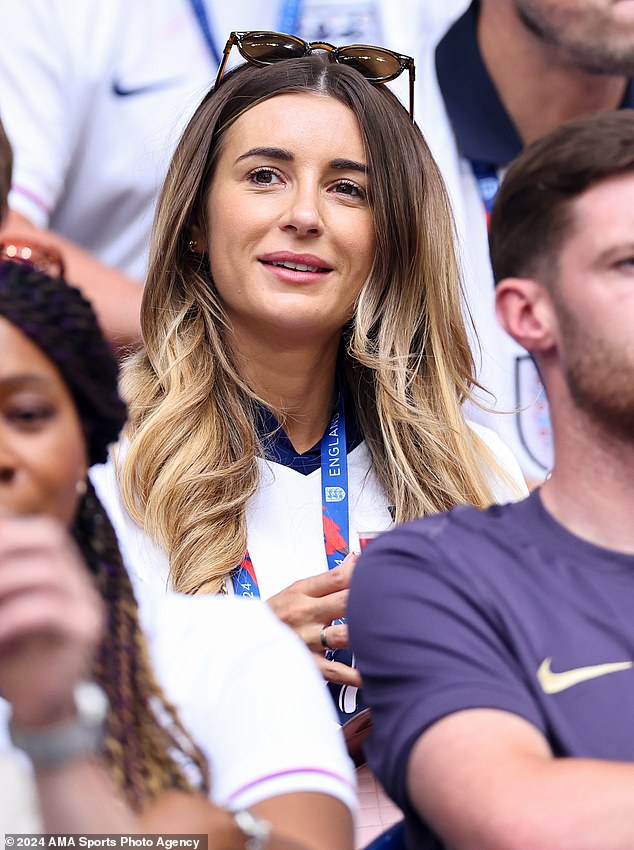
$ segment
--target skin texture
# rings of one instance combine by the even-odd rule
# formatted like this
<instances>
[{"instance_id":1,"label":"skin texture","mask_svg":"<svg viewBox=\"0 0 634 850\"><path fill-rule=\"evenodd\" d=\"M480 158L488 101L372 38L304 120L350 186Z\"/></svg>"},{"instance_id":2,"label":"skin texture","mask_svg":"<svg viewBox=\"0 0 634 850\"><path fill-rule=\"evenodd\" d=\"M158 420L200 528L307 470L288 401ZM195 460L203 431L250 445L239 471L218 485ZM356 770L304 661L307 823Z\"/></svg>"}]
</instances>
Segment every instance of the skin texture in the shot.
<instances>
[{"instance_id":1,"label":"skin texture","mask_svg":"<svg viewBox=\"0 0 634 850\"><path fill-rule=\"evenodd\" d=\"M78 502L77 484L86 478L86 455L81 425L72 399L57 369L31 341L4 318L0 318L0 432L0 507L18 514L42 513L56 518L68 526L74 516Z\"/></svg>"},{"instance_id":2,"label":"skin texture","mask_svg":"<svg viewBox=\"0 0 634 850\"><path fill-rule=\"evenodd\" d=\"M630 0L481 0L477 35L480 51L499 96L525 144L542 137L566 121L586 113L617 108L623 100L628 80L634 70L634 3Z\"/></svg>"},{"instance_id":3,"label":"skin texture","mask_svg":"<svg viewBox=\"0 0 634 850\"><path fill-rule=\"evenodd\" d=\"M260 103L241 116L228 132L209 191L207 209L209 223L207 248L211 261L212 276L239 343L242 336L257 337L270 333L325 339L336 337L352 314L353 305L369 273L373 258L374 236L372 217L367 198L368 177L353 168L333 168L333 161L346 160L364 165L366 160L360 128L352 111L332 98L303 93L281 95ZM316 254L332 270L314 283L283 282L259 259L263 256L278 251ZM293 159L263 154L244 156L258 147L286 151Z\"/></svg>"},{"instance_id":4,"label":"skin texture","mask_svg":"<svg viewBox=\"0 0 634 850\"><path fill-rule=\"evenodd\" d=\"M573 227L560 252L556 274L551 281L512 277L500 282L496 292L498 317L507 331L536 357L549 395L556 446L556 462L551 478L542 486L541 497L547 509L575 535L601 546L634 555L634 492L631 484L634 471L633 411L634 355L634 173L599 182L571 203ZM501 711L479 709L451 714L431 726L417 741L408 764L408 790L414 806L452 848L465 850L626 850L634 845L634 824L631 801L634 790L634 769L631 764L585 759L555 759L541 733L523 718Z\"/></svg>"},{"instance_id":5,"label":"skin texture","mask_svg":"<svg viewBox=\"0 0 634 850\"><path fill-rule=\"evenodd\" d=\"M570 60L572 64L590 73L631 75L634 71L634 4L629 0L514 0L519 17L531 31Z\"/></svg>"},{"instance_id":6,"label":"skin texture","mask_svg":"<svg viewBox=\"0 0 634 850\"><path fill-rule=\"evenodd\" d=\"M104 607L75 546L60 524L47 517L5 515L4 508L0 519L0 692L11 704L14 720L24 727L53 724L73 714L72 692L75 682L89 674L94 649L101 638L104 622Z\"/></svg>"},{"instance_id":7,"label":"skin texture","mask_svg":"<svg viewBox=\"0 0 634 850\"><path fill-rule=\"evenodd\" d=\"M610 179L592 188L574 204L575 231L561 252L558 282L552 293L559 320L559 344L566 381L575 406L610 432L627 439L634 433L634 386L631 379L634 372L634 211L632 204L634 193L634 175Z\"/></svg>"}]
</instances>

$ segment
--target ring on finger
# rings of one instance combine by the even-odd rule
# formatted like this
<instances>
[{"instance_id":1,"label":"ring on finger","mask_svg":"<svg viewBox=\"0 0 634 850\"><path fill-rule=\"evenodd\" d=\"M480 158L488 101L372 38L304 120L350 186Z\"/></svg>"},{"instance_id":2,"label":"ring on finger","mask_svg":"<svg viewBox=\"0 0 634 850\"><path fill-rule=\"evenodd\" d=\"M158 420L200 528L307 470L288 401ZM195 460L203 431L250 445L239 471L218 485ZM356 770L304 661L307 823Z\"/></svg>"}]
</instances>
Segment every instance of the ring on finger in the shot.
<instances>
[{"instance_id":1,"label":"ring on finger","mask_svg":"<svg viewBox=\"0 0 634 850\"><path fill-rule=\"evenodd\" d=\"M322 647L326 650L332 651L333 648L329 645L327 637L327 630L330 626L323 626L320 632L320 642Z\"/></svg>"}]
</instances>

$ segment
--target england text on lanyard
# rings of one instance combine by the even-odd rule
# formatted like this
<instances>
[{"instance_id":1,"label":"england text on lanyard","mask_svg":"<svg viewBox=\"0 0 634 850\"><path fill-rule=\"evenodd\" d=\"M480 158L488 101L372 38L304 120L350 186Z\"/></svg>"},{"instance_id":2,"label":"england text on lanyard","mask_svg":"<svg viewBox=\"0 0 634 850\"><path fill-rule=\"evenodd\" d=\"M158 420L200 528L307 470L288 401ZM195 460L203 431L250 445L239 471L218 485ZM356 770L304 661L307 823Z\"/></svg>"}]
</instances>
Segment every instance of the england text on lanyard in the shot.
<instances>
[{"instance_id":1,"label":"england text on lanyard","mask_svg":"<svg viewBox=\"0 0 634 850\"><path fill-rule=\"evenodd\" d=\"M501 183L501 177L499 169L493 165L472 160L471 165L473 173L478 183L478 187L485 211L488 231L490 223L490 218L494 202Z\"/></svg>"},{"instance_id":2,"label":"england text on lanyard","mask_svg":"<svg viewBox=\"0 0 634 850\"><path fill-rule=\"evenodd\" d=\"M320 442L321 470L322 518L324 543L329 570L340 564L349 550L348 474L345 414L343 395L340 391L338 402L332 418ZM241 563L233 572L231 577L235 595L250 598L260 598L259 582L252 561L247 551Z\"/></svg>"},{"instance_id":3,"label":"england text on lanyard","mask_svg":"<svg viewBox=\"0 0 634 850\"><path fill-rule=\"evenodd\" d=\"M207 13L205 5L205 0L190 0L191 7L206 45L216 66L219 66L221 60L213 31Z\"/></svg>"}]
</instances>

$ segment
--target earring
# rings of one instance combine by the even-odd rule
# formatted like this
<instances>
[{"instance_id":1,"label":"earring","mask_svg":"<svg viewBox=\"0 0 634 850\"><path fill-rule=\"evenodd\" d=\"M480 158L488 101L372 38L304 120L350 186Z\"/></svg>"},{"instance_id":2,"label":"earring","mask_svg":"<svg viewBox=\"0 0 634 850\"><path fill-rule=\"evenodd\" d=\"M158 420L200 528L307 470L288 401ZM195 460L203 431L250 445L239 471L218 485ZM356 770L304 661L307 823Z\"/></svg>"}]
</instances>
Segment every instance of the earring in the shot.
<instances>
[{"instance_id":1,"label":"earring","mask_svg":"<svg viewBox=\"0 0 634 850\"><path fill-rule=\"evenodd\" d=\"M81 479L76 482L75 487L77 495L81 497L85 495L87 491L87 484L85 480Z\"/></svg>"},{"instance_id":2,"label":"earring","mask_svg":"<svg viewBox=\"0 0 634 850\"><path fill-rule=\"evenodd\" d=\"M189 251L193 252L197 252L198 248L197 243L195 240L191 239L188 244L188 247Z\"/></svg>"}]
</instances>

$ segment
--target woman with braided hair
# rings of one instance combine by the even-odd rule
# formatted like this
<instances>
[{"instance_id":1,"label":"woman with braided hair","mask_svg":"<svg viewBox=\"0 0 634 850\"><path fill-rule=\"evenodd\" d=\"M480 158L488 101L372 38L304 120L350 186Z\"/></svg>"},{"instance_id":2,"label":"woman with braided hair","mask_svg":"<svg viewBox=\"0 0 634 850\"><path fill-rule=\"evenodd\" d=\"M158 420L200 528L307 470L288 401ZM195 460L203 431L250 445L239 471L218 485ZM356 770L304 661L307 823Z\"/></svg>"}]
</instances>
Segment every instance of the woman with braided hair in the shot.
<instances>
[{"instance_id":1,"label":"woman with braided hair","mask_svg":"<svg viewBox=\"0 0 634 850\"><path fill-rule=\"evenodd\" d=\"M208 833L211 848L263 847L313 850L351 847L351 775L328 702L304 647L265 610L226 599L145 593L139 610L112 527L86 474L90 465L105 461L107 446L116 439L127 414L117 390L117 366L89 305L75 288L20 263L0 261L0 650L0 754L13 747L27 754L33 766L46 831L120 833L137 831ZM302 681L301 696L280 694L283 669L290 667ZM237 723L244 735L226 735L230 723ZM213 803L204 798L211 788Z\"/></svg>"}]
</instances>

